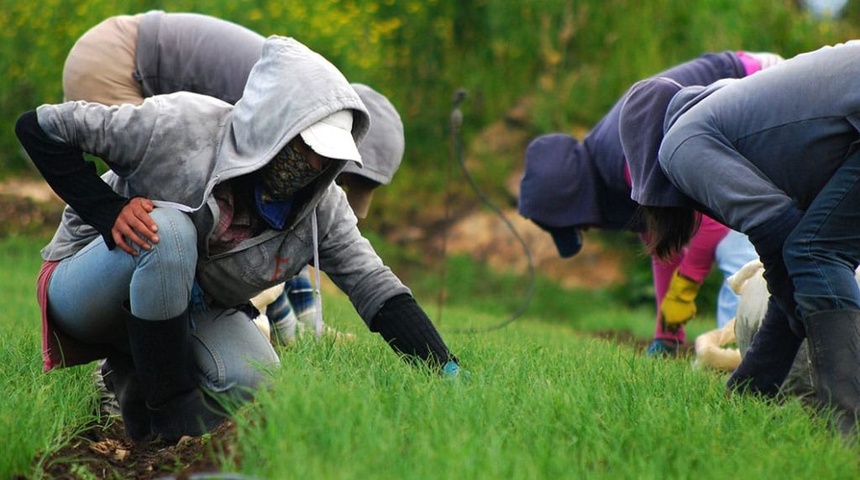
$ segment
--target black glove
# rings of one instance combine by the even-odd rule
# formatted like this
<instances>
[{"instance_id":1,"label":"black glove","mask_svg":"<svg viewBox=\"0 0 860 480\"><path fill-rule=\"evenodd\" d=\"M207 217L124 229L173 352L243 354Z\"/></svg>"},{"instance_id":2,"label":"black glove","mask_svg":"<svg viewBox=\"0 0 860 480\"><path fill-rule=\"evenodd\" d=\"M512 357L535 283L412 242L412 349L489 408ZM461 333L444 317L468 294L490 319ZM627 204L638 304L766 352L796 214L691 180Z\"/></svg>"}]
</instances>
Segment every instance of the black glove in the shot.
<instances>
[{"instance_id":1,"label":"black glove","mask_svg":"<svg viewBox=\"0 0 860 480\"><path fill-rule=\"evenodd\" d=\"M410 294L401 294L387 300L369 324L370 330L379 333L396 352L406 355L408 359L419 359L434 368L440 369L450 362L457 362L456 358L451 354L438 332L431 322L429 318Z\"/></svg>"}]
</instances>

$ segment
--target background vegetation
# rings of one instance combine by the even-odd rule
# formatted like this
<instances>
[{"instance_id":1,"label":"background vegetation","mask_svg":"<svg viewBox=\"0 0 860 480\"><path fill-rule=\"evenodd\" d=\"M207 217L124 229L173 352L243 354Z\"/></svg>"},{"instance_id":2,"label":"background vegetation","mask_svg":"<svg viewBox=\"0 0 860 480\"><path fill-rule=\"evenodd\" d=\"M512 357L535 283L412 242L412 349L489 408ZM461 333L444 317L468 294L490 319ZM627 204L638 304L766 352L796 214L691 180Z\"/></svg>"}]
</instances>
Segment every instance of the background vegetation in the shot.
<instances>
[{"instance_id":1,"label":"background vegetation","mask_svg":"<svg viewBox=\"0 0 860 480\"><path fill-rule=\"evenodd\" d=\"M529 97L532 106L526 127L532 133L583 130L597 121L633 81L705 52L732 49L779 52L786 57L857 36L860 5L852 4L843 19L823 22L804 13L793 0L761 0L756 2L659 0L640 2L629 0L487 0L325 0L284 2L279 0L202 1L186 0L45 0L38 3L1 0L0 11L0 71L4 72L0 85L0 172L21 170L26 164L11 129L18 114L39 104L62 101L61 74L65 56L78 36L107 16L155 10L202 12L240 23L265 35L278 34L296 37L337 64L350 80L367 83L389 96L400 111L407 128L407 156L391 192L374 205L376 222L384 223L407 212L419 212L427 199L445 188L443 164L448 156L448 118L455 89L463 87L469 92L465 113L464 133L467 139L504 116L517 102ZM491 191L500 191L503 179L519 164L521 151L498 158L475 159L475 172Z\"/></svg>"},{"instance_id":2,"label":"background vegetation","mask_svg":"<svg viewBox=\"0 0 860 480\"><path fill-rule=\"evenodd\" d=\"M449 118L454 92L461 87L469 93L463 107L467 165L479 185L497 204L510 205L514 200L504 185L522 164L523 140L492 149L477 135L499 122L515 126L522 139L557 130L582 136L634 81L707 51L734 49L779 52L785 57L859 36L860 3L851 2L841 19L825 21L810 16L793 0L732 1L632 0L376 0L305 0L286 2L279 0L202 1L186 0L45 0L39 3L0 0L0 98L0 177L32 172L11 128L19 114L42 103L62 101L61 74L66 53L81 34L108 16L156 10L201 12L240 23L265 35L278 34L296 37L337 64L350 80L369 84L391 98L406 123L407 155L394 183L377 193L364 229L385 233L402 231L406 223L442 217L443 205L452 200L460 211L478 203L461 176L453 172ZM639 286L619 293L633 300L648 296L648 262L641 256L629 262ZM422 258L417 245L400 241L399 246L412 250L411 260ZM630 240L614 240L627 248Z\"/></svg>"}]
</instances>

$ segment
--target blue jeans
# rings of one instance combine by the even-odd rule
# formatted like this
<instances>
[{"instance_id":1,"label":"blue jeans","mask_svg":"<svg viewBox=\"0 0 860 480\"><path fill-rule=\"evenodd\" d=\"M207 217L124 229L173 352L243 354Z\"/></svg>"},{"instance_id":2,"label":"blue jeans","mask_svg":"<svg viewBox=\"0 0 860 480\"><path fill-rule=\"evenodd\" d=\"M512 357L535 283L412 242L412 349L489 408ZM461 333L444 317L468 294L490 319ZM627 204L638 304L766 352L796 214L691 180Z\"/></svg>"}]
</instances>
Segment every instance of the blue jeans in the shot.
<instances>
[{"instance_id":1,"label":"blue jeans","mask_svg":"<svg viewBox=\"0 0 860 480\"><path fill-rule=\"evenodd\" d=\"M149 250L140 250L138 256L132 256L119 249L108 250L102 238L98 238L74 255L63 260L52 275L48 288L49 316L63 332L83 342L95 344L108 344L123 351L129 351L122 304L128 300L133 316L149 320L163 320L179 316L189 308L197 259L196 230L189 216L177 210L158 207L150 214L158 226L160 241ZM225 309L210 305L206 312L192 312L192 350L200 375L200 384L213 391L226 391L237 386L254 388L265 379L265 373L256 367L278 365L278 357L268 341L256 327L247 313L234 309Z\"/></svg>"},{"instance_id":2,"label":"blue jeans","mask_svg":"<svg viewBox=\"0 0 860 480\"><path fill-rule=\"evenodd\" d=\"M820 191L786 241L783 251L786 267L795 287L795 297L800 318L805 318L812 313L829 310L860 309L860 290L855 279L855 270L860 262L860 151L849 156Z\"/></svg>"},{"instance_id":3,"label":"blue jeans","mask_svg":"<svg viewBox=\"0 0 860 480\"><path fill-rule=\"evenodd\" d=\"M718 295L717 314L717 326L721 328L734 318L737 310L738 298L728 284L727 279L749 262L758 258L754 247L746 235L731 229L728 234L719 243L715 251L715 262L723 275L724 279Z\"/></svg>"}]
</instances>

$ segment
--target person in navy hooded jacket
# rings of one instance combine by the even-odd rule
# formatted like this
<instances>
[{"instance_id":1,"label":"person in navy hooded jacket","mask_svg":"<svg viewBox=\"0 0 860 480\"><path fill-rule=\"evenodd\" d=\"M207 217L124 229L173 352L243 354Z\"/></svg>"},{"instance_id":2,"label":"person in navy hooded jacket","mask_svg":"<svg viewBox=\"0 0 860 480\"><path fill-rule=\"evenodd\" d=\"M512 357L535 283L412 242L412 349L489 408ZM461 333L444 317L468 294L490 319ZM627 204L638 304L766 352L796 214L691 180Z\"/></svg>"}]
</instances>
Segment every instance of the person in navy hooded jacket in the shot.
<instances>
[{"instance_id":1,"label":"person in navy hooded jacket","mask_svg":"<svg viewBox=\"0 0 860 480\"><path fill-rule=\"evenodd\" d=\"M567 258L576 255L582 246L582 231L589 229L626 230L638 233L645 241L648 235L636 213L638 206L630 199L631 183L618 131L622 97L581 142L567 134L551 134L538 137L527 147L525 169L520 188L519 213L550 233L561 256ZM650 355L674 355L686 341L683 325L696 314L695 300L702 282L716 263L726 278L755 257L755 253L745 236L705 217L697 233L678 255L670 259L653 258L652 263L657 311L653 341L646 352ZM778 63L783 59L774 53L726 52L706 54L662 72L659 76L671 78L683 85L706 85L724 78L741 78ZM723 326L733 318L738 299L724 281L719 295L717 316L718 326Z\"/></svg>"}]
</instances>

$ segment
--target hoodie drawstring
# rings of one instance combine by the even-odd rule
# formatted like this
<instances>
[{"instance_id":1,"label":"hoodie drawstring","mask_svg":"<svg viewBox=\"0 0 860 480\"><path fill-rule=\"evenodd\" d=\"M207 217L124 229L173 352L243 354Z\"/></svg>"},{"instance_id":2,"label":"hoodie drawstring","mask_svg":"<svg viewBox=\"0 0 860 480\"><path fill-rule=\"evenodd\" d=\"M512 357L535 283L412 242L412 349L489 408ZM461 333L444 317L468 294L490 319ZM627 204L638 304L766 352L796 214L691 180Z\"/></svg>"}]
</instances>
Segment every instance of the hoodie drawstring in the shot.
<instances>
[{"instance_id":1,"label":"hoodie drawstring","mask_svg":"<svg viewBox=\"0 0 860 480\"><path fill-rule=\"evenodd\" d=\"M318 238L317 215L317 210L315 206L311 214L314 261L314 298L317 306L314 321L314 328L315 334L318 339L323 335L324 327L322 313L322 307L320 281L319 264Z\"/></svg>"}]
</instances>

